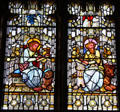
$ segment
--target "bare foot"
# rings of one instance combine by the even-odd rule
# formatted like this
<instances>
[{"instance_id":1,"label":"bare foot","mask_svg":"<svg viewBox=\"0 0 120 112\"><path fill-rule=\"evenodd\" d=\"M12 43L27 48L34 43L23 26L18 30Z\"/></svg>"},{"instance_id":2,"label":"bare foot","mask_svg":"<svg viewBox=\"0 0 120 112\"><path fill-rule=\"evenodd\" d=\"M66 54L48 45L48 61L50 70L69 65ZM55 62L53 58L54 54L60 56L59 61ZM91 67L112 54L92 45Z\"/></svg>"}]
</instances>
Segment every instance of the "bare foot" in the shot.
<instances>
[{"instance_id":1,"label":"bare foot","mask_svg":"<svg viewBox=\"0 0 120 112\"><path fill-rule=\"evenodd\" d=\"M47 90L52 91L53 87L51 86L49 86L48 85Z\"/></svg>"},{"instance_id":2,"label":"bare foot","mask_svg":"<svg viewBox=\"0 0 120 112\"><path fill-rule=\"evenodd\" d=\"M38 92L43 90L43 88L41 87L37 87L39 88L33 88L35 92L36 90Z\"/></svg>"},{"instance_id":3,"label":"bare foot","mask_svg":"<svg viewBox=\"0 0 120 112\"><path fill-rule=\"evenodd\" d=\"M111 84L110 86L114 91L116 88L117 87Z\"/></svg>"},{"instance_id":4,"label":"bare foot","mask_svg":"<svg viewBox=\"0 0 120 112\"><path fill-rule=\"evenodd\" d=\"M114 90L109 86L106 86L105 89L109 91L110 91Z\"/></svg>"}]
</instances>

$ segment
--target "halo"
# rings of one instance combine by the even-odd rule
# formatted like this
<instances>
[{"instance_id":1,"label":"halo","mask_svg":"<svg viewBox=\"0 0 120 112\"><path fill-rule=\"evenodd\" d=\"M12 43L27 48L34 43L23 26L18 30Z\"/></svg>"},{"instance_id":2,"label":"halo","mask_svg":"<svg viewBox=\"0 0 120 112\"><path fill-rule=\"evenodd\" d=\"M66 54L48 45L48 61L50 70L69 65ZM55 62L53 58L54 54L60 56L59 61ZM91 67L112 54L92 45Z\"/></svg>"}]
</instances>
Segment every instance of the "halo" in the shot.
<instances>
[{"instance_id":1,"label":"halo","mask_svg":"<svg viewBox=\"0 0 120 112\"><path fill-rule=\"evenodd\" d=\"M29 39L27 42L27 45L29 45L29 43L34 42L32 41L37 42L39 43L39 45L37 49L38 51L42 45L41 44L40 40L36 38L31 38L33 39Z\"/></svg>"},{"instance_id":2,"label":"halo","mask_svg":"<svg viewBox=\"0 0 120 112\"><path fill-rule=\"evenodd\" d=\"M86 41L85 39L84 46L86 49L85 45L89 43L89 42L93 42L96 46L94 47L97 48L97 41L94 39L87 39Z\"/></svg>"}]
</instances>

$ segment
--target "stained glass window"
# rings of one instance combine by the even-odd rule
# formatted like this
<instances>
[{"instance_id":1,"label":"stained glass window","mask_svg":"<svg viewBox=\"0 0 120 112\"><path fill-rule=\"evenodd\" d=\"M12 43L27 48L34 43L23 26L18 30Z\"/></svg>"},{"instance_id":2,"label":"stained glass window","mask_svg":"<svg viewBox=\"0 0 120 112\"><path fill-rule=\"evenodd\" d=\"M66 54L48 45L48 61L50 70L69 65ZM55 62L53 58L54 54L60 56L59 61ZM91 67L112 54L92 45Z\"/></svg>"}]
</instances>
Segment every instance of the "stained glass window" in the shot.
<instances>
[{"instance_id":1,"label":"stained glass window","mask_svg":"<svg viewBox=\"0 0 120 112\"><path fill-rule=\"evenodd\" d=\"M68 44L67 71L67 75L68 97L68 104L67 106L68 110L111 110L113 111L118 110L118 105L116 91L117 81L116 52L115 31L115 23L113 19L109 18L114 15L115 7L114 5L105 3L102 4L101 3L97 11L95 5L91 3L87 4L86 5L85 9L83 11L83 6L79 3L75 3L73 2L68 5L68 11L70 15L74 15L75 18L69 20L68 23Z\"/></svg>"},{"instance_id":2,"label":"stained glass window","mask_svg":"<svg viewBox=\"0 0 120 112\"><path fill-rule=\"evenodd\" d=\"M9 4L9 12L11 16L10 16L8 21L7 22L7 28L6 47L5 52L4 75L4 100L2 109L5 110L54 110L54 96L55 74L55 68L56 46L56 24L54 16L56 8L55 3L51 1L51 2L47 1L43 3L39 4L41 3L38 1L33 1L29 0L25 2L27 4L23 4L23 2L18 1L10 1Z\"/></svg>"}]
</instances>

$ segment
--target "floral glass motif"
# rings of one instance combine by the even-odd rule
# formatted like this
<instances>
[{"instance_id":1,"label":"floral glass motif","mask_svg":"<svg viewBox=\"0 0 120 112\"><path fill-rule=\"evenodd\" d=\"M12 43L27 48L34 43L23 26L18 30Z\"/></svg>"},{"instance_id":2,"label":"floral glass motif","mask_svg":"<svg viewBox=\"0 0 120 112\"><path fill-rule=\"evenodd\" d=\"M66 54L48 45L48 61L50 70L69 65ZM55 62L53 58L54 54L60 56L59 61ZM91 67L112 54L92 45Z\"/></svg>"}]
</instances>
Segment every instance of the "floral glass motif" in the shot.
<instances>
[{"instance_id":1,"label":"floral glass motif","mask_svg":"<svg viewBox=\"0 0 120 112\"><path fill-rule=\"evenodd\" d=\"M116 60L116 53L115 32L115 24L113 20L109 19L109 16L114 14L115 7L113 5L107 4L100 5L98 11L96 11L95 6L92 4L87 4L86 7L86 11L83 11L82 6L76 3L72 3L68 5L68 10L69 14L76 15L77 17L78 18L72 20L68 20L68 53L67 74L68 96L68 110L118 110L117 96L116 92L117 78L117 72L116 67L117 69Z\"/></svg>"},{"instance_id":2,"label":"floral glass motif","mask_svg":"<svg viewBox=\"0 0 120 112\"><path fill-rule=\"evenodd\" d=\"M13 2L9 2L9 9L11 14L16 15L8 20L7 25L7 29L6 46L5 53L4 74L4 83L5 87L4 91L4 95L3 110L54 110L54 100L55 68L56 46L56 26L55 19L54 19L49 16L50 14L54 14L56 9L55 4L56 3L46 3L42 4L40 9L39 10L37 2L32 2L28 1L28 9L24 8L26 7L21 3Z\"/></svg>"}]
</instances>

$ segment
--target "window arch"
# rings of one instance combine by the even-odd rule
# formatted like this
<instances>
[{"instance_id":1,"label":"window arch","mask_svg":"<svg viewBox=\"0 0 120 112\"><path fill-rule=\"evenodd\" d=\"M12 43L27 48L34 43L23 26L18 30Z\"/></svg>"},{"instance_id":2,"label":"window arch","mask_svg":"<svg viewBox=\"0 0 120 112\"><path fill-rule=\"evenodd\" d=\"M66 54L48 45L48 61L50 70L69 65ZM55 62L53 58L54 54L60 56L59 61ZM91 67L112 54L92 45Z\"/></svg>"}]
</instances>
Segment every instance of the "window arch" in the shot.
<instances>
[{"instance_id":1,"label":"window arch","mask_svg":"<svg viewBox=\"0 0 120 112\"><path fill-rule=\"evenodd\" d=\"M117 86L117 69L116 44L115 37L116 39L115 32L115 18L111 17L115 15L115 8L114 4L107 2L101 2L97 8L95 6L95 2L86 2L84 8L82 2L77 2L71 1L68 5L68 10L69 14L73 15L73 18L68 20L68 55L67 74L68 96L68 110L100 110L104 111L105 110L111 110L115 111L118 110L118 100L116 88Z\"/></svg>"},{"instance_id":2,"label":"window arch","mask_svg":"<svg viewBox=\"0 0 120 112\"><path fill-rule=\"evenodd\" d=\"M53 16L55 13L56 8L55 3L56 2L50 1L52 2L47 1L40 4L39 5L39 1L28 1L25 3L18 1L9 1L9 17L7 22L7 26L6 47L5 52L4 73L4 77L3 82L5 86L3 91L4 91L4 98L2 109L5 110L54 110L54 100L55 70L56 47L56 24L55 19Z\"/></svg>"}]
</instances>

